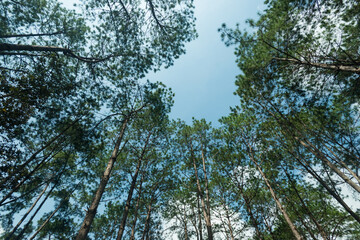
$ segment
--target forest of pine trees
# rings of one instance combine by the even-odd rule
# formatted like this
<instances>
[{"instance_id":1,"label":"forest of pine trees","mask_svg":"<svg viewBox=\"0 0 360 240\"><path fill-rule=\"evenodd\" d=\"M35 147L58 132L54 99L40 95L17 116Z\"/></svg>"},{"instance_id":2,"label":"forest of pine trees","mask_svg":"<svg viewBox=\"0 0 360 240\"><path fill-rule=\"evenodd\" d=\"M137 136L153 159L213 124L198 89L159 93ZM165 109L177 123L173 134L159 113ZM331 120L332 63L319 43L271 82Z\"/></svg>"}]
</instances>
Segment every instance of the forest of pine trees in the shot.
<instances>
[{"instance_id":1,"label":"forest of pine trees","mask_svg":"<svg viewBox=\"0 0 360 240\"><path fill-rule=\"evenodd\" d=\"M248 28L219 26L219 36L227 46L236 46L236 63L242 73L235 80L239 102L228 116L223 116L215 127L205 119L193 119L192 123L170 119L169 114L174 103L174 93L162 83L143 80L147 73L170 67L179 56L185 53L185 44L197 37L193 0L83 0L80 11L66 9L58 0L1 0L0 6L0 240L39 239L117 239L149 239L220 240L252 239L257 240L360 239L360 2L356 0L265 0L266 7L257 20L247 20Z\"/></svg>"}]
</instances>

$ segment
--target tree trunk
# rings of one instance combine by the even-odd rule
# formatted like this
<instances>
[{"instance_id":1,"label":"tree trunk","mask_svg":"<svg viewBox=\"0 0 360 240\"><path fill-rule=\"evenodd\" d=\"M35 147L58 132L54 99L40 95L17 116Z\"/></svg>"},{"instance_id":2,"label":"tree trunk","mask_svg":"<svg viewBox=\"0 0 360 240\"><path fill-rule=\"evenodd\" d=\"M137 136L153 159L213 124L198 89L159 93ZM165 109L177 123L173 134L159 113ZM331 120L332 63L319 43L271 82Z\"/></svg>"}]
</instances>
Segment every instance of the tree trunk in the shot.
<instances>
[{"instance_id":1,"label":"tree trunk","mask_svg":"<svg viewBox=\"0 0 360 240\"><path fill-rule=\"evenodd\" d=\"M310 143L308 141L307 143L297 137L295 137L296 140L307 149L311 152L319 159L325 163L327 165L341 178L354 189L358 192L360 193L360 186L355 183L350 179L341 171L325 157L323 153L318 149Z\"/></svg>"},{"instance_id":2,"label":"tree trunk","mask_svg":"<svg viewBox=\"0 0 360 240\"><path fill-rule=\"evenodd\" d=\"M13 229L7 237L6 235L6 239L11 239L11 237L18 228L22 223L28 215L32 210L43 195L48 187L49 185L49 183L48 183L40 194L32 205L29 209L24 215L21 219Z\"/></svg>"},{"instance_id":3,"label":"tree trunk","mask_svg":"<svg viewBox=\"0 0 360 240\"><path fill-rule=\"evenodd\" d=\"M303 162L298 158L295 156L294 156L297 161L305 168L305 170L313 176L328 192L328 193L334 197L341 206L359 223L360 223L360 217L354 212L351 209L340 197L340 196L331 189L321 178L316 172L311 169L311 168L305 161ZM293 155L291 152L290 153Z\"/></svg>"},{"instance_id":4,"label":"tree trunk","mask_svg":"<svg viewBox=\"0 0 360 240\"><path fill-rule=\"evenodd\" d=\"M83 222L76 238L76 240L85 240L89 231L94 218L96 214L97 209L106 186L109 180L112 169L117 158L117 157L119 150L129 119L127 116L124 120L119 136L117 140L111 156L106 168L102 177L98 188L95 194L92 202L90 207L87 212Z\"/></svg>"},{"instance_id":5,"label":"tree trunk","mask_svg":"<svg viewBox=\"0 0 360 240\"><path fill-rule=\"evenodd\" d=\"M284 217L292 232L294 236L297 240L304 240L304 239L299 233L295 226L288 215L285 209L280 202L276 194L271 186L269 181L266 177L266 176L256 161L253 157L254 156L250 156L250 158L256 166L259 172L263 178L272 196L276 203L276 204ZM252 154L251 151L250 154Z\"/></svg>"},{"instance_id":6,"label":"tree trunk","mask_svg":"<svg viewBox=\"0 0 360 240\"><path fill-rule=\"evenodd\" d=\"M139 207L140 205L141 193L143 180L144 178L143 174L142 176L139 187L137 200L135 208L134 218L131 232L130 240L134 240L135 238L135 232L137 220Z\"/></svg>"},{"instance_id":7,"label":"tree trunk","mask_svg":"<svg viewBox=\"0 0 360 240\"><path fill-rule=\"evenodd\" d=\"M287 177L291 184L291 185L295 192L297 196L300 201L302 206L305 210L306 212L309 216L312 221L313 221L317 228L323 238L324 239L326 240L330 239L327 237L327 235L322 227L313 215L309 208L307 206L305 202L298 191L294 182L291 178L289 173L288 172L285 168L282 168Z\"/></svg>"},{"instance_id":8,"label":"tree trunk","mask_svg":"<svg viewBox=\"0 0 360 240\"><path fill-rule=\"evenodd\" d=\"M208 219L207 223L207 227L211 233L211 238L208 239L212 239L213 237L211 221L210 206L210 198L209 193L208 180L207 176L205 154L204 155L203 143L201 146L201 153L202 161L204 176L205 184L206 202L207 207L206 207Z\"/></svg>"},{"instance_id":9,"label":"tree trunk","mask_svg":"<svg viewBox=\"0 0 360 240\"><path fill-rule=\"evenodd\" d=\"M201 188L200 182L197 169L194 155L192 147L192 144L191 146L191 154L192 156L194 169L197 186L197 190L199 194L201 202L203 212L206 224L208 234L208 238L209 240L213 240L213 236L212 232L210 219L208 217L204 199L203 194Z\"/></svg>"},{"instance_id":10,"label":"tree trunk","mask_svg":"<svg viewBox=\"0 0 360 240\"><path fill-rule=\"evenodd\" d=\"M187 217L186 213L185 204L184 205L184 216L183 220L184 226L185 240L189 240L188 232L187 221Z\"/></svg>"},{"instance_id":11,"label":"tree trunk","mask_svg":"<svg viewBox=\"0 0 360 240\"><path fill-rule=\"evenodd\" d=\"M198 229L199 227L199 239L202 240L203 240L202 231L202 226L201 211L200 202L199 197L200 199L199 192L197 192L197 213L199 220Z\"/></svg>"},{"instance_id":12,"label":"tree trunk","mask_svg":"<svg viewBox=\"0 0 360 240\"><path fill-rule=\"evenodd\" d=\"M15 240L19 240L23 238L22 237L26 230L29 226L36 215L47 200L57 185L57 183L54 183L54 185L47 194L39 206L36 210L35 212L31 217L27 223L23 228L19 234L15 237ZM7 238L6 240L8 240Z\"/></svg>"},{"instance_id":13,"label":"tree trunk","mask_svg":"<svg viewBox=\"0 0 360 240\"><path fill-rule=\"evenodd\" d=\"M249 199L245 195L243 191L243 189L238 179L237 178L237 174L235 174L236 183L235 184L238 189L239 192L241 196L244 200L245 206L248 213L250 217L253 227L255 228L256 234L259 238L261 240L263 239L262 235L258 227L258 224L256 219L254 215L253 214L250 203ZM230 174L229 172L228 174Z\"/></svg>"},{"instance_id":14,"label":"tree trunk","mask_svg":"<svg viewBox=\"0 0 360 240\"><path fill-rule=\"evenodd\" d=\"M132 178L132 182L129 191L123 214L122 220L119 229L118 234L116 239L119 240L121 240L126 226L127 217L129 212L132 196L136 185L137 179L141 166L143 158L146 152L147 146L152 133L150 132L147 137L146 141L141 153L140 157L139 157L135 172L133 177Z\"/></svg>"},{"instance_id":15,"label":"tree trunk","mask_svg":"<svg viewBox=\"0 0 360 240\"><path fill-rule=\"evenodd\" d=\"M337 159L334 161L337 161L342 166L346 169L347 169L350 174L357 180L358 184L360 184L360 179L358 175L348 167L346 163L341 160L339 156L332 151L325 143L324 145L332 155L335 155L333 156ZM332 159L334 159L333 157Z\"/></svg>"},{"instance_id":16,"label":"tree trunk","mask_svg":"<svg viewBox=\"0 0 360 240\"><path fill-rule=\"evenodd\" d=\"M225 204L225 200L224 203L224 205L223 206L225 211L227 222L227 224L228 226L231 239L231 240L235 240L235 239L232 226L231 223L229 212L229 211Z\"/></svg>"},{"instance_id":17,"label":"tree trunk","mask_svg":"<svg viewBox=\"0 0 360 240\"><path fill-rule=\"evenodd\" d=\"M144 226L143 234L141 240L145 240L144 239L149 229L150 218L151 214L152 201L151 199L148 207L147 215Z\"/></svg>"},{"instance_id":18,"label":"tree trunk","mask_svg":"<svg viewBox=\"0 0 360 240\"><path fill-rule=\"evenodd\" d=\"M37 235L46 225L50 220L56 213L60 208L62 204L62 201L59 205L52 213L44 222L40 227L29 239L29 240L33 240Z\"/></svg>"},{"instance_id":19,"label":"tree trunk","mask_svg":"<svg viewBox=\"0 0 360 240\"><path fill-rule=\"evenodd\" d=\"M196 235L197 240L199 240L199 230L197 224L196 218L196 214L194 208L194 206L191 207L192 211L192 216L194 217L190 218L190 220L195 229Z\"/></svg>"},{"instance_id":20,"label":"tree trunk","mask_svg":"<svg viewBox=\"0 0 360 240\"><path fill-rule=\"evenodd\" d=\"M262 208L261 218L262 216L263 222L267 228L268 231L271 237L271 239L276 240L276 237L275 239L274 234L268 221L264 213L264 211Z\"/></svg>"}]
</instances>

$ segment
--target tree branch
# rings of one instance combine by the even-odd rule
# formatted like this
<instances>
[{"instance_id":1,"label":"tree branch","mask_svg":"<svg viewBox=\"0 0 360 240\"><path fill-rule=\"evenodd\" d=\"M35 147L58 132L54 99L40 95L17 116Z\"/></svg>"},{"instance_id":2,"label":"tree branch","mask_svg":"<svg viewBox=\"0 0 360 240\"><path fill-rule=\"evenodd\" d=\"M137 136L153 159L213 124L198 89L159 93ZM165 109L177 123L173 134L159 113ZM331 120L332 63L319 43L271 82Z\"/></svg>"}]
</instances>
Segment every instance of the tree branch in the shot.
<instances>
[{"instance_id":1,"label":"tree branch","mask_svg":"<svg viewBox=\"0 0 360 240\"><path fill-rule=\"evenodd\" d=\"M110 55L104 58L98 59L100 58L92 58L84 57L76 55L73 51L67 48L52 46L48 46L28 45L14 44L4 43L0 43L0 55L9 55L9 53L3 51L21 51L42 52L61 52L65 55L70 57L75 58L81 61L91 63L96 63L101 62L107 60L113 56L111 55ZM15 55L17 54L12 54Z\"/></svg>"},{"instance_id":2,"label":"tree branch","mask_svg":"<svg viewBox=\"0 0 360 240\"><path fill-rule=\"evenodd\" d=\"M120 3L127 16L130 21L131 17L126 7L122 1L123 0L119 0Z\"/></svg>"},{"instance_id":3,"label":"tree branch","mask_svg":"<svg viewBox=\"0 0 360 240\"><path fill-rule=\"evenodd\" d=\"M314 67L327 69L334 70L349 72L356 73L360 73L360 67L356 67L352 66L337 64L330 64L314 62L307 61L303 61L298 59L288 58L283 58L273 57L274 60L288 62L302 65L306 65Z\"/></svg>"},{"instance_id":4,"label":"tree branch","mask_svg":"<svg viewBox=\"0 0 360 240\"><path fill-rule=\"evenodd\" d=\"M44 36L48 36L59 35L65 33L62 31L57 31L59 32L47 33L31 34L16 34L4 35L0 35L0 38L7 38L24 37L29 37Z\"/></svg>"},{"instance_id":5,"label":"tree branch","mask_svg":"<svg viewBox=\"0 0 360 240\"><path fill-rule=\"evenodd\" d=\"M152 2L152 0L147 0L148 4L149 2L149 8L150 6L151 13L156 22L156 23L165 34L166 32L164 26L165 25L162 25L157 17L155 12L155 8Z\"/></svg>"}]
</instances>

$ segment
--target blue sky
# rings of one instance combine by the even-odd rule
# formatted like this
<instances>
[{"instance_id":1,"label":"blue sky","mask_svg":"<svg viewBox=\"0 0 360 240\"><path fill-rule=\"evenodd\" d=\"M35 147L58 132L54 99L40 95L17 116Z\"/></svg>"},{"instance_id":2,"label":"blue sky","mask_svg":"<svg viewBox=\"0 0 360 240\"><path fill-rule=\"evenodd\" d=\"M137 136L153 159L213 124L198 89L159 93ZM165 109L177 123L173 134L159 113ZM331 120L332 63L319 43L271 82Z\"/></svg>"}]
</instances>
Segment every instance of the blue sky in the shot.
<instances>
[{"instance_id":1,"label":"blue sky","mask_svg":"<svg viewBox=\"0 0 360 240\"><path fill-rule=\"evenodd\" d=\"M230 106L236 105L239 101L238 97L232 94L236 89L234 84L235 78L240 72L235 63L234 47L226 47L220 39L220 34L216 31L224 22L230 27L240 22L241 28L246 28L245 20L251 18L256 18L258 12L264 9L263 0L195 0L195 15L197 19L196 26L199 36L196 40L186 44L186 54L176 60L174 66L155 73L148 74L147 78L153 81L160 81L172 89L175 94L175 103L171 113L171 118L179 118L190 123L193 116L198 119L203 118L216 124L219 118L228 114ZM80 2L77 0L62 0L65 6L71 7L74 2Z\"/></svg>"},{"instance_id":2,"label":"blue sky","mask_svg":"<svg viewBox=\"0 0 360 240\"><path fill-rule=\"evenodd\" d=\"M240 72L235 62L234 48L225 46L221 40L220 35L217 30L224 22L230 27L239 22L242 29L246 27L245 20L249 18L256 18L258 12L264 9L263 0L223 0L219 1L203 0L195 0L195 15L197 19L196 26L199 37L186 45L186 54L176 60L174 66L163 70L154 74L149 74L148 78L153 81L161 81L166 85L172 89L175 94L175 103L170 116L173 118L179 118L190 123L193 116L198 119L203 118L214 123L221 117L226 115L230 112L229 107L238 104L239 98L232 93L237 89L234 84L235 78Z\"/></svg>"}]
</instances>

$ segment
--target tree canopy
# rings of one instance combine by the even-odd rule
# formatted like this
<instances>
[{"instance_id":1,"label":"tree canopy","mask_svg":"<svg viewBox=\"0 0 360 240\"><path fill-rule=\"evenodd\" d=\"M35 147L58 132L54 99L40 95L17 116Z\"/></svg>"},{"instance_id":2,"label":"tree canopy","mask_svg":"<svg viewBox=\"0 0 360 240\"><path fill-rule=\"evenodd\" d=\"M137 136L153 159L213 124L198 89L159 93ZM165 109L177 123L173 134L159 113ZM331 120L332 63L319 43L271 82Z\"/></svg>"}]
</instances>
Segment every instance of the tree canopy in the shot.
<instances>
[{"instance_id":1,"label":"tree canopy","mask_svg":"<svg viewBox=\"0 0 360 240\"><path fill-rule=\"evenodd\" d=\"M349 202L349 197L354 201L359 202L360 186L359 166L360 158L359 118L360 30L360 3L354 0L338 1L265 0L266 8L256 20L248 20L248 29L230 28L224 25L218 30L225 45L236 45L236 61L241 72L235 81L239 103L228 116L223 116L215 127L205 119L193 119L192 123L170 119L169 114L174 103L174 93L162 83L145 81L146 73L171 66L176 58L185 53L185 43L196 38L193 0L83 0L76 10L68 10L57 0L37 0L23 1L3 0L0 5L0 202L1 240L32 239L199 239L252 239L256 240L297 239L360 239L360 209Z\"/></svg>"}]
</instances>

